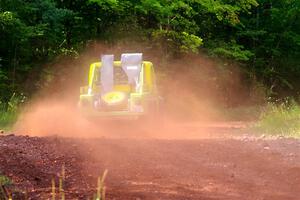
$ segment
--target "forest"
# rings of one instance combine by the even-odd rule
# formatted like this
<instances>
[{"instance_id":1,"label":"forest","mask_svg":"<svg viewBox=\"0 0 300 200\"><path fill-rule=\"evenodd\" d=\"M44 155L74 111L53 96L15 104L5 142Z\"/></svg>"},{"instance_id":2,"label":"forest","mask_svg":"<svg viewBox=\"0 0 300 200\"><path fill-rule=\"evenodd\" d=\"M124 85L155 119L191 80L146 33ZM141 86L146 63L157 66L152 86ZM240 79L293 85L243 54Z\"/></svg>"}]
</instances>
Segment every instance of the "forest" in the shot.
<instances>
[{"instance_id":1,"label":"forest","mask_svg":"<svg viewBox=\"0 0 300 200\"><path fill-rule=\"evenodd\" d=\"M121 41L134 41L138 43L145 43L153 47L163 49L165 59L179 58L187 54L202 54L237 65L244 73L245 78L254 80L258 84L263 86L266 96L273 100L281 99L290 96L298 98L300 89L300 2L295 0L197 0L59 0L0 0L0 99L5 102L15 93L29 96L42 87L39 83L45 70L44 66L60 58L76 59L83 49L87 49L94 40L110 45L114 45Z\"/></svg>"},{"instance_id":2,"label":"forest","mask_svg":"<svg viewBox=\"0 0 300 200\"><path fill-rule=\"evenodd\" d=\"M0 200L39 199L148 200L164 199L173 200L225 199L236 200L300 200L300 0L0 0Z\"/></svg>"}]
</instances>

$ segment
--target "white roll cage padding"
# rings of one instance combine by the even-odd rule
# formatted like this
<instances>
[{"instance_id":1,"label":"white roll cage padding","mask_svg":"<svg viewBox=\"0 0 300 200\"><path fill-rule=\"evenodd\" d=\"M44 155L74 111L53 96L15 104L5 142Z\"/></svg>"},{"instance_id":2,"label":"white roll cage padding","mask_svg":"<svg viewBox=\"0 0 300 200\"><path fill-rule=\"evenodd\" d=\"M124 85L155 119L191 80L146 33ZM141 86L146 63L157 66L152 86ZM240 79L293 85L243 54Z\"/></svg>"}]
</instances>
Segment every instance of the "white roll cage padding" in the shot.
<instances>
[{"instance_id":1,"label":"white roll cage padding","mask_svg":"<svg viewBox=\"0 0 300 200\"><path fill-rule=\"evenodd\" d=\"M127 54L122 54L121 57L121 65L123 70L124 70L128 77L128 83L135 86L137 91L140 86L139 87L139 82L140 74L142 66L142 53L129 53Z\"/></svg>"},{"instance_id":2,"label":"white roll cage padding","mask_svg":"<svg viewBox=\"0 0 300 200\"><path fill-rule=\"evenodd\" d=\"M101 62L102 64L100 70L100 76L101 88L102 94L104 94L113 90L114 84L114 55L102 55L101 58Z\"/></svg>"},{"instance_id":3,"label":"white roll cage padding","mask_svg":"<svg viewBox=\"0 0 300 200\"><path fill-rule=\"evenodd\" d=\"M128 78L128 84L133 85L137 93L142 87L143 77L141 73L142 71L142 53L129 53L127 54L122 54L121 57L121 66ZM114 55L102 55L101 58L101 62L102 64L100 70L101 94L105 94L113 90L114 84Z\"/></svg>"}]
</instances>

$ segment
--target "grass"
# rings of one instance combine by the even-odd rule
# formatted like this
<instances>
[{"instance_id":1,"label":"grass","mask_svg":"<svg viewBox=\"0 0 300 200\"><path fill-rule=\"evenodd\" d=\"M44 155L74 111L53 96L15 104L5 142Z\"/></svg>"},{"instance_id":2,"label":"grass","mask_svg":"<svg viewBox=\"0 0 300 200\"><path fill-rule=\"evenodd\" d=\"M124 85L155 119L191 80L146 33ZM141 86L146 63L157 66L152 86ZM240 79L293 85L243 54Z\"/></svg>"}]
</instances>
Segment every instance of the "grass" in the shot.
<instances>
[{"instance_id":1,"label":"grass","mask_svg":"<svg viewBox=\"0 0 300 200\"><path fill-rule=\"evenodd\" d=\"M0 185L3 186L4 186L12 184L12 181L7 177L3 175L0 175Z\"/></svg>"},{"instance_id":2,"label":"grass","mask_svg":"<svg viewBox=\"0 0 300 200\"><path fill-rule=\"evenodd\" d=\"M300 137L300 105L295 102L296 101L290 100L286 100L286 101L278 105L273 103L270 103L262 113L258 122L256 126L259 132L270 135L278 135L292 137Z\"/></svg>"},{"instance_id":3,"label":"grass","mask_svg":"<svg viewBox=\"0 0 300 200\"><path fill-rule=\"evenodd\" d=\"M51 199L54 200L58 199L59 200L64 200L66 199L64 187L65 175L65 167L63 164L61 173L59 179L58 192L55 184L55 180L54 178L52 179L51 194ZM92 200L105 200L106 187L105 186L104 182L108 171L106 169L101 177L98 177L97 186L97 190L96 192L91 199Z\"/></svg>"},{"instance_id":4,"label":"grass","mask_svg":"<svg viewBox=\"0 0 300 200\"><path fill-rule=\"evenodd\" d=\"M11 185L12 183L12 182L9 178L5 176L0 174L0 200L4 199L2 200L10 199L8 194L6 190L5 191L5 186Z\"/></svg>"},{"instance_id":5,"label":"grass","mask_svg":"<svg viewBox=\"0 0 300 200\"><path fill-rule=\"evenodd\" d=\"M20 111L20 106L25 100L25 96L21 94L22 95L19 95L13 94L9 100L8 102L4 102L0 101L0 129L2 129L7 130L11 128L16 121L18 117L18 115Z\"/></svg>"},{"instance_id":6,"label":"grass","mask_svg":"<svg viewBox=\"0 0 300 200\"><path fill-rule=\"evenodd\" d=\"M55 180L56 179L52 178L51 185L51 200L64 200L66 199L64 187L65 179L65 167L63 164L61 172L59 176L58 184L58 188L56 187ZM88 200L105 200L106 191L106 187L104 183L108 171L106 170L105 170L102 176L98 178L97 186L96 191L92 198L88 198ZM6 187L12 184L12 182L9 178L5 176L0 174L0 200L13 200L12 196L12 192L7 190ZM26 195L24 196L27 197L27 193L21 192Z\"/></svg>"}]
</instances>

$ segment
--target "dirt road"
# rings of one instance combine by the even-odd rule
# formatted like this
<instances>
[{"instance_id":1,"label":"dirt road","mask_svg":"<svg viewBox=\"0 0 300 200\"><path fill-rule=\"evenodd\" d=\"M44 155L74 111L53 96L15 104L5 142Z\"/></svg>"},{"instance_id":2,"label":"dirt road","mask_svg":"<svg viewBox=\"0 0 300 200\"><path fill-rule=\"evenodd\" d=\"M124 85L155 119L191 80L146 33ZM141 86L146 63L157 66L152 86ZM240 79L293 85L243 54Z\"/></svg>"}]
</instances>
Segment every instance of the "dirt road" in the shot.
<instances>
[{"instance_id":1,"label":"dirt road","mask_svg":"<svg viewBox=\"0 0 300 200\"><path fill-rule=\"evenodd\" d=\"M167 200L183 200L187 199L204 200L217 200L221 199L236 200L300 200L300 140L279 138L271 140L252 137L228 138L206 138L189 140L143 139L110 139L106 138L90 139L72 139L53 137L34 137L9 135L11 136L0 136L0 172L13 180L15 189L27 191L29 199L49 199L51 191L51 177L57 178L61 170L61 166L65 163L66 173L65 189L67 199L86 199L95 193L96 179L107 168L108 174L106 182L107 190L107 200L154 200L158 199Z\"/></svg>"}]
</instances>

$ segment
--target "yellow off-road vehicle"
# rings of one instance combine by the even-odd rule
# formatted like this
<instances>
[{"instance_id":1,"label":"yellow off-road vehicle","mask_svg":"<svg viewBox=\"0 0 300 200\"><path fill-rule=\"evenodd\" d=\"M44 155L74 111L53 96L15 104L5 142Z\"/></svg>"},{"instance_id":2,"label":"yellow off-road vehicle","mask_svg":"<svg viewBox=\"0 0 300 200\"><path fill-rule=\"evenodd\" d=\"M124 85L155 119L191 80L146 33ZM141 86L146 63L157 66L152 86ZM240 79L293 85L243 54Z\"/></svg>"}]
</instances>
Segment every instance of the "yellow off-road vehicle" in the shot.
<instances>
[{"instance_id":1,"label":"yellow off-road vehicle","mask_svg":"<svg viewBox=\"0 0 300 200\"><path fill-rule=\"evenodd\" d=\"M121 61L114 61L114 55L102 55L101 62L91 63L89 72L88 85L80 88L80 96L79 107L82 112L88 116L106 118L112 119L116 118L137 119L143 117L153 117L155 118L161 114L161 99L157 91L155 75L153 64L148 61L143 61L141 53L137 53L133 54L121 54Z\"/></svg>"}]
</instances>

